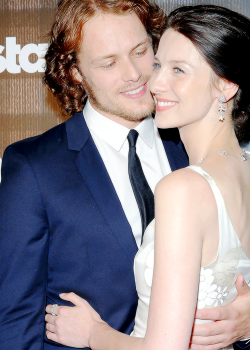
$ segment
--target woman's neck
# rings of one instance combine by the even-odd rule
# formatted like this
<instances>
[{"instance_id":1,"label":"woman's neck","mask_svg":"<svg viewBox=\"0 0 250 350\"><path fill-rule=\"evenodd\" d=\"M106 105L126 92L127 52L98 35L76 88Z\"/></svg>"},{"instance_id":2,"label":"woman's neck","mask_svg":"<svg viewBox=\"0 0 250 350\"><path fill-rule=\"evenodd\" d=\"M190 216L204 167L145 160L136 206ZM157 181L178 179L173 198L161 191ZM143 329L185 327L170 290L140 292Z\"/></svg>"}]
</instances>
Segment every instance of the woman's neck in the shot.
<instances>
[{"instance_id":1,"label":"woman's neck","mask_svg":"<svg viewBox=\"0 0 250 350\"><path fill-rule=\"evenodd\" d=\"M179 128L180 134L181 139L184 145L189 157L190 164L198 164L201 158L205 158L208 153L214 151L220 151L224 150L228 153L235 154L240 153L240 147L237 139L234 132L233 127L231 123L231 119L228 118L222 123L217 120L212 121L205 118L194 123Z\"/></svg>"}]
</instances>

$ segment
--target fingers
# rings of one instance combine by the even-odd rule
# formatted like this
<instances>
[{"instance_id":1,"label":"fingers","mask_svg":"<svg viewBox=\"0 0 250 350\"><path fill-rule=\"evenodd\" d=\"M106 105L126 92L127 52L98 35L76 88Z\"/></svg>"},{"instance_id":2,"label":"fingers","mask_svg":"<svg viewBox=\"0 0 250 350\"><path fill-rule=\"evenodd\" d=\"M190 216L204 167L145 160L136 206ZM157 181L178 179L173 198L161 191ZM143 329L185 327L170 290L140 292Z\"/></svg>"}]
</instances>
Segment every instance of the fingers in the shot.
<instances>
[{"instance_id":1,"label":"fingers","mask_svg":"<svg viewBox=\"0 0 250 350\"><path fill-rule=\"evenodd\" d=\"M48 305L47 305L45 310L47 314L48 313L51 313L51 306L53 305L50 304Z\"/></svg>"},{"instance_id":2,"label":"fingers","mask_svg":"<svg viewBox=\"0 0 250 350\"><path fill-rule=\"evenodd\" d=\"M215 322L207 323L203 325L201 325L195 324L194 326L192 336L194 340L195 338L196 337L204 337L204 339L211 337L220 336L220 342L223 342L228 341L233 339L237 331L237 327L229 320L230 321ZM233 341L229 342L233 344Z\"/></svg>"},{"instance_id":3,"label":"fingers","mask_svg":"<svg viewBox=\"0 0 250 350\"><path fill-rule=\"evenodd\" d=\"M202 325L195 325L193 332L193 335L191 339L192 343L191 349L200 350L210 350L208 349L214 350L223 348L237 341L237 329L233 328L230 322L223 321L221 322L215 322L209 323Z\"/></svg>"},{"instance_id":4,"label":"fingers","mask_svg":"<svg viewBox=\"0 0 250 350\"><path fill-rule=\"evenodd\" d=\"M204 345L208 346L209 345L213 345L221 343L226 344L228 345L233 343L234 341L234 339L232 339L232 335L230 334L227 334L223 335L219 335L207 337L196 336L192 337L192 343L198 345Z\"/></svg>"},{"instance_id":5,"label":"fingers","mask_svg":"<svg viewBox=\"0 0 250 350\"><path fill-rule=\"evenodd\" d=\"M245 281L242 275L239 275L235 283L236 289L237 287L238 296L242 296L246 294L249 294L250 292L250 287L248 287L247 283Z\"/></svg>"},{"instance_id":6,"label":"fingers","mask_svg":"<svg viewBox=\"0 0 250 350\"><path fill-rule=\"evenodd\" d=\"M66 300L72 303L76 306L81 306L83 302L83 299L74 293L72 292L70 293L63 293L59 295L61 299Z\"/></svg>"},{"instance_id":7,"label":"fingers","mask_svg":"<svg viewBox=\"0 0 250 350\"><path fill-rule=\"evenodd\" d=\"M48 305L47 306L45 310L48 314L51 314L51 309L52 305L50 304ZM57 316L58 314L59 306L55 306L54 308L54 312Z\"/></svg>"},{"instance_id":8,"label":"fingers","mask_svg":"<svg viewBox=\"0 0 250 350\"><path fill-rule=\"evenodd\" d=\"M46 335L48 339L54 341L54 342L58 342L58 338L56 334L49 331L46 331Z\"/></svg>"},{"instance_id":9,"label":"fingers","mask_svg":"<svg viewBox=\"0 0 250 350\"><path fill-rule=\"evenodd\" d=\"M210 320L214 321L225 320L230 318L229 313L230 315L230 310L229 306L223 306L225 307L220 307L208 309L201 309L196 311L196 318L206 320Z\"/></svg>"},{"instance_id":10,"label":"fingers","mask_svg":"<svg viewBox=\"0 0 250 350\"><path fill-rule=\"evenodd\" d=\"M196 336L204 337L215 336L222 333L224 329L224 327L223 323L219 322L210 322L202 325L196 324L195 324L193 328L193 334L192 332L193 337Z\"/></svg>"},{"instance_id":11,"label":"fingers","mask_svg":"<svg viewBox=\"0 0 250 350\"><path fill-rule=\"evenodd\" d=\"M218 344L208 345L201 345L191 344L190 349L195 350L220 350L226 347L229 344L219 343Z\"/></svg>"},{"instance_id":12,"label":"fingers","mask_svg":"<svg viewBox=\"0 0 250 350\"><path fill-rule=\"evenodd\" d=\"M51 324L55 325L55 323L56 317L49 314L46 314L45 317L45 321Z\"/></svg>"},{"instance_id":13,"label":"fingers","mask_svg":"<svg viewBox=\"0 0 250 350\"><path fill-rule=\"evenodd\" d=\"M197 336L192 337L192 343L198 345L210 345L219 344L217 343L221 342L220 336L216 335L218 336L209 337L205 337Z\"/></svg>"},{"instance_id":14,"label":"fingers","mask_svg":"<svg viewBox=\"0 0 250 350\"><path fill-rule=\"evenodd\" d=\"M53 324L47 323L46 322L46 327L47 331L52 332L50 333L55 333L56 335L56 328Z\"/></svg>"}]
</instances>

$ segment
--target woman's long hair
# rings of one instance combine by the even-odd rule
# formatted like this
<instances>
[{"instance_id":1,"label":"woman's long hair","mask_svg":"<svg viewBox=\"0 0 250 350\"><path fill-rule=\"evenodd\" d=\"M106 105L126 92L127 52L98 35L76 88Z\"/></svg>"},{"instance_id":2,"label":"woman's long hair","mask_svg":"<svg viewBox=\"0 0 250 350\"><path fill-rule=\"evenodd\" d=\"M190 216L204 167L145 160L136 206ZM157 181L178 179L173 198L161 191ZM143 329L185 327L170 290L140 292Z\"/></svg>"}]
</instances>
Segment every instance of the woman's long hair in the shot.
<instances>
[{"instance_id":1,"label":"woman's long hair","mask_svg":"<svg viewBox=\"0 0 250 350\"><path fill-rule=\"evenodd\" d=\"M190 40L210 66L216 75L223 79L234 83L238 85L239 89L234 99L234 107L232 113L232 118L236 135L240 143L250 139L250 127L249 123L250 103L250 94L249 90L250 76L250 20L242 15L226 8L212 5L199 5L197 6L187 6L179 8L170 13L168 17L165 25L162 29L162 33L169 28L170 28L182 34Z\"/></svg>"}]
</instances>

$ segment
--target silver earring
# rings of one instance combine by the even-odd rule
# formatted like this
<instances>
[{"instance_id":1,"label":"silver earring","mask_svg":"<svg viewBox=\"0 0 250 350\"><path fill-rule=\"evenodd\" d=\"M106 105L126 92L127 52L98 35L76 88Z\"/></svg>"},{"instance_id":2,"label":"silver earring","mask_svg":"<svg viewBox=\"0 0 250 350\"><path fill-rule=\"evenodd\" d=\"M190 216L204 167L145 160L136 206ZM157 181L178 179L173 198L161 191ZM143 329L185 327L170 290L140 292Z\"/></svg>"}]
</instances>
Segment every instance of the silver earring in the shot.
<instances>
[{"instance_id":1,"label":"silver earring","mask_svg":"<svg viewBox=\"0 0 250 350\"><path fill-rule=\"evenodd\" d=\"M223 106L223 102L227 101L226 100L226 97L223 95L221 95L219 101L219 109L218 109L220 112L219 117L219 121L224 122L225 118L223 114L223 112L227 111L225 110L227 109Z\"/></svg>"}]
</instances>

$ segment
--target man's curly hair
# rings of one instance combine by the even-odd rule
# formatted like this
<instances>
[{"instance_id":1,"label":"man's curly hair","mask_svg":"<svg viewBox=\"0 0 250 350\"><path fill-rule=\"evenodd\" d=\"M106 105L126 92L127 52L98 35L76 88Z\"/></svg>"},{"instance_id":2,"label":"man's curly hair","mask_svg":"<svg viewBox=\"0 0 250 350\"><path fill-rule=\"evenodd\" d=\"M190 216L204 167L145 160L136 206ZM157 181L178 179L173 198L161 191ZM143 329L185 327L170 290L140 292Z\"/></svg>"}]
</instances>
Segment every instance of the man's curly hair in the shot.
<instances>
[{"instance_id":1,"label":"man's curly hair","mask_svg":"<svg viewBox=\"0 0 250 350\"><path fill-rule=\"evenodd\" d=\"M165 25L165 14L157 5L149 2L151 0L60 0L55 15L53 26L49 34L49 47L45 57L46 61L46 68L43 82L49 87L54 95L57 99L64 115L71 116L75 113L81 111L83 107L86 95L83 85L75 80L74 75L75 68L81 74L78 65L77 55L80 49L84 33L84 24L96 15L100 13L106 13L118 15L124 15L130 13L135 13L140 19L152 41L154 51L156 50L159 41L161 28Z\"/></svg>"}]
</instances>

